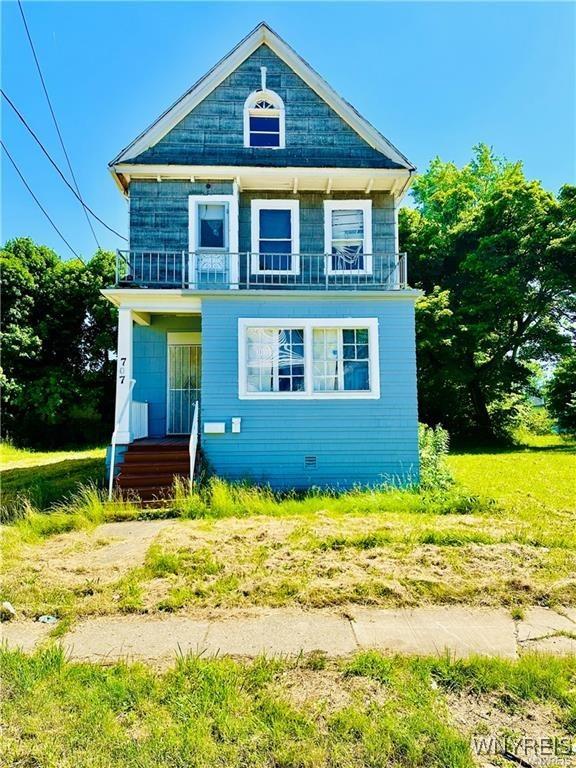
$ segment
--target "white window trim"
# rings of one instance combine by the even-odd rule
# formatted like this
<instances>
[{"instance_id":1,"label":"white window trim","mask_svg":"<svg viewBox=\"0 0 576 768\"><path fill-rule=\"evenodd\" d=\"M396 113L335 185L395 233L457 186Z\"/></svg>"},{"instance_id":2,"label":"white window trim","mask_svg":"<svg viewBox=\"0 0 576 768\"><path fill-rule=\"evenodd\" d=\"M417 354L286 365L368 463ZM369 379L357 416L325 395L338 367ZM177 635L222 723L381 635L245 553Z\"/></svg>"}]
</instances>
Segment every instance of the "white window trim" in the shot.
<instances>
[{"instance_id":1,"label":"white window trim","mask_svg":"<svg viewBox=\"0 0 576 768\"><path fill-rule=\"evenodd\" d=\"M378 325L378 318L265 318L238 318L238 375L240 400L329 400L338 399L355 400L380 399L380 367ZM282 328L288 329L299 328L304 329L304 370L305 388L303 392L248 392L246 385L247 373L246 346L246 330L251 327ZM366 391L345 391L314 392L313 387L313 342L312 333L314 328L367 328L369 332L369 373L371 389Z\"/></svg>"},{"instance_id":2,"label":"white window trim","mask_svg":"<svg viewBox=\"0 0 576 768\"><path fill-rule=\"evenodd\" d=\"M189 274L192 278L195 274L193 261L198 250L198 242L197 204L228 203L229 209L228 253L230 254L230 288L237 288L239 281L239 221L238 190L234 184L234 193L229 195L206 194L202 195L189 195L188 257L189 261ZM191 282L188 288L195 288L195 283Z\"/></svg>"},{"instance_id":3,"label":"white window trim","mask_svg":"<svg viewBox=\"0 0 576 768\"><path fill-rule=\"evenodd\" d=\"M269 89L253 91L245 101L243 110L244 140L244 148L271 150L285 149L285 111L284 102L278 94ZM260 99L266 99L275 105L275 110L262 110L264 116L279 117L279 145L274 147L268 147L252 146L250 143L250 119L251 113L261 112L258 110L254 110L254 106Z\"/></svg>"},{"instance_id":4,"label":"white window trim","mask_svg":"<svg viewBox=\"0 0 576 768\"><path fill-rule=\"evenodd\" d=\"M324 201L324 249L326 257L327 274L333 275L364 274L368 275L372 274L373 267L372 246L372 200L330 200ZM363 210L364 238L363 245L364 269L352 270L332 270L332 224L332 211L343 209L359 209Z\"/></svg>"},{"instance_id":5,"label":"white window trim","mask_svg":"<svg viewBox=\"0 0 576 768\"><path fill-rule=\"evenodd\" d=\"M255 275L263 274L274 275L300 275L300 212L298 200L278 199L252 199L251 206L251 273ZM260 219L259 214L261 210L275 210L291 210L291 228L292 242L291 246L292 266L291 270L260 270L259 261Z\"/></svg>"}]
</instances>

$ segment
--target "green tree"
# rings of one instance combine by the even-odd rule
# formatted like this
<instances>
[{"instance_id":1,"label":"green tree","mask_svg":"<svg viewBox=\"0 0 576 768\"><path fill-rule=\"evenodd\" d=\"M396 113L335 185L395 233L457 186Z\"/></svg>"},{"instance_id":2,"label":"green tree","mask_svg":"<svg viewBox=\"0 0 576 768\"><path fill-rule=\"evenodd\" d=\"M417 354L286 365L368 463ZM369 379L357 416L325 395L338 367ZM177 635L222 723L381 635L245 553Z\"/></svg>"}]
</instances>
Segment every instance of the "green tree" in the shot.
<instances>
[{"instance_id":1,"label":"green tree","mask_svg":"<svg viewBox=\"0 0 576 768\"><path fill-rule=\"evenodd\" d=\"M545 396L548 408L551 414L556 420L561 429L571 433L576 433L576 349L571 349L569 353L563 357L555 369L554 373L545 390Z\"/></svg>"},{"instance_id":2,"label":"green tree","mask_svg":"<svg viewBox=\"0 0 576 768\"><path fill-rule=\"evenodd\" d=\"M114 255L100 250L86 266L78 260L62 261L53 251L24 237L7 242L0 255L3 287L2 367L3 398L3 431L18 442L34 445L52 445L75 442L80 443L103 439L109 430L112 416L114 368L107 353L114 348L115 311L100 295L100 289L113 283Z\"/></svg>"},{"instance_id":3,"label":"green tree","mask_svg":"<svg viewBox=\"0 0 576 768\"><path fill-rule=\"evenodd\" d=\"M400 211L400 234L402 249L408 252L412 284L426 292L417 309L420 416L431 424L440 422L457 432L469 434L471 430L486 438L494 438L506 419L498 405L507 401L506 395L520 392L531 377L530 360L560 356L568 345L568 328L575 311L576 188L564 187L557 198L544 190L539 182L526 179L521 164L499 160L486 145L476 146L472 161L462 168L436 159L413 186L414 208Z\"/></svg>"}]
</instances>

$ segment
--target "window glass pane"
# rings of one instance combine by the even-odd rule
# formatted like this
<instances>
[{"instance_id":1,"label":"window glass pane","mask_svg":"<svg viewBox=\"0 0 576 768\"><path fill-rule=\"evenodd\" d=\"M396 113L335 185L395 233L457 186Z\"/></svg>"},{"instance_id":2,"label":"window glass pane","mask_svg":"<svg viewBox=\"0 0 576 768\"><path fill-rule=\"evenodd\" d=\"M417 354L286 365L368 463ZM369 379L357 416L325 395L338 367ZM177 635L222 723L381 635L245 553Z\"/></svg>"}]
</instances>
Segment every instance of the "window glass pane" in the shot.
<instances>
[{"instance_id":1,"label":"window glass pane","mask_svg":"<svg viewBox=\"0 0 576 768\"><path fill-rule=\"evenodd\" d=\"M292 266L292 258L290 254L279 252L275 253L273 251L270 253L261 253L259 256L259 269L263 271L266 270L290 270Z\"/></svg>"},{"instance_id":2,"label":"window glass pane","mask_svg":"<svg viewBox=\"0 0 576 768\"><path fill-rule=\"evenodd\" d=\"M333 246L332 267L333 271L358 270L364 269L364 256L360 253L351 251L348 247L343 248Z\"/></svg>"},{"instance_id":3,"label":"window glass pane","mask_svg":"<svg viewBox=\"0 0 576 768\"><path fill-rule=\"evenodd\" d=\"M259 211L260 238L265 239L291 239L291 210L264 209Z\"/></svg>"},{"instance_id":4,"label":"window glass pane","mask_svg":"<svg viewBox=\"0 0 576 768\"><path fill-rule=\"evenodd\" d=\"M304 331L300 329L251 328L247 330L246 339L247 348L246 352L247 364L247 391L254 392L281 391L285 392L304 391Z\"/></svg>"},{"instance_id":5,"label":"window glass pane","mask_svg":"<svg viewBox=\"0 0 576 768\"><path fill-rule=\"evenodd\" d=\"M366 391L370 390L369 373L369 356L368 329L313 329L313 390L319 392L342 391Z\"/></svg>"},{"instance_id":6,"label":"window glass pane","mask_svg":"<svg viewBox=\"0 0 576 768\"><path fill-rule=\"evenodd\" d=\"M264 116L250 116L250 131L261 131L278 133L280 129L280 122L279 117L268 116L262 115Z\"/></svg>"},{"instance_id":7,"label":"window glass pane","mask_svg":"<svg viewBox=\"0 0 576 768\"><path fill-rule=\"evenodd\" d=\"M225 205L221 204L202 204L198 206L199 228L199 247L204 248L221 248L225 247Z\"/></svg>"},{"instance_id":8,"label":"window glass pane","mask_svg":"<svg viewBox=\"0 0 576 768\"><path fill-rule=\"evenodd\" d=\"M369 390L369 368L368 361L356 362L348 361L344 361L344 389L354 391L365 391Z\"/></svg>"},{"instance_id":9,"label":"window glass pane","mask_svg":"<svg viewBox=\"0 0 576 768\"><path fill-rule=\"evenodd\" d=\"M323 392L336 391L340 389L339 376L342 367L338 359L340 329L313 329L313 391Z\"/></svg>"},{"instance_id":10,"label":"window glass pane","mask_svg":"<svg viewBox=\"0 0 576 768\"><path fill-rule=\"evenodd\" d=\"M279 133L262 133L250 132L250 147L280 147L280 140Z\"/></svg>"},{"instance_id":11,"label":"window glass pane","mask_svg":"<svg viewBox=\"0 0 576 768\"><path fill-rule=\"evenodd\" d=\"M344 210L332 210L332 240L336 241L340 240L345 241L363 241L364 235L363 212L361 209L355 210L342 209Z\"/></svg>"},{"instance_id":12,"label":"window glass pane","mask_svg":"<svg viewBox=\"0 0 576 768\"><path fill-rule=\"evenodd\" d=\"M332 261L332 269L338 271L364 269L364 259L363 255L364 247L364 218L362 209L343 210L332 210L332 247L331 251L334 255Z\"/></svg>"},{"instance_id":13,"label":"window glass pane","mask_svg":"<svg viewBox=\"0 0 576 768\"><path fill-rule=\"evenodd\" d=\"M291 253L291 240L259 240L259 252L269 254L287 254Z\"/></svg>"}]
</instances>

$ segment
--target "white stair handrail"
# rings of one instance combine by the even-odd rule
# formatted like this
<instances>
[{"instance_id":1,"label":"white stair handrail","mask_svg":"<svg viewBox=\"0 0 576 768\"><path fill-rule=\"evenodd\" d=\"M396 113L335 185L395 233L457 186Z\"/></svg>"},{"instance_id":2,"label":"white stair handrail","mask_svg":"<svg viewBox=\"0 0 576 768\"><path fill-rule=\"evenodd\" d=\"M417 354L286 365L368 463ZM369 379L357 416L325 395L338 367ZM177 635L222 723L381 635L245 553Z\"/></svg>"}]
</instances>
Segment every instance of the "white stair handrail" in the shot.
<instances>
[{"instance_id":1,"label":"white stair handrail","mask_svg":"<svg viewBox=\"0 0 576 768\"><path fill-rule=\"evenodd\" d=\"M135 379L131 379L126 397L119 413L117 421L115 425L111 441L111 455L109 475L108 500L112 500L114 476L117 435L126 409L131 398L131 394L136 383Z\"/></svg>"},{"instance_id":2,"label":"white stair handrail","mask_svg":"<svg viewBox=\"0 0 576 768\"><path fill-rule=\"evenodd\" d=\"M194 412L189 444L189 455L190 465L189 469L190 475L190 489L192 490L194 482L194 475L198 442L198 423L199 419L198 408L198 401L195 401L194 408Z\"/></svg>"}]
</instances>

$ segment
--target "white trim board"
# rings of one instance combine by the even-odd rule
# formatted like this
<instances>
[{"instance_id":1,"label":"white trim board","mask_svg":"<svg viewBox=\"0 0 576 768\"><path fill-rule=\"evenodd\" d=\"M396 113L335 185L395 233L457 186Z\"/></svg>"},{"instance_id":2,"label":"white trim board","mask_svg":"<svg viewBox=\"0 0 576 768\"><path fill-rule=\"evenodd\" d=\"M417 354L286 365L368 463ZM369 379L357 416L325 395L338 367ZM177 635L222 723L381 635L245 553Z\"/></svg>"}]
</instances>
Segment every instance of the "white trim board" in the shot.
<instances>
[{"instance_id":1,"label":"white trim board","mask_svg":"<svg viewBox=\"0 0 576 768\"><path fill-rule=\"evenodd\" d=\"M373 317L339 318L269 318L260 317L256 318L238 318L238 396L240 400L329 400L333 399L358 400L374 400L380 398L380 363L378 330L379 326L378 319ZM247 363L246 358L246 330L251 327L256 328L302 328L304 332L304 366L305 392L248 392L246 386ZM313 391L313 345L312 332L314 328L369 328L369 369L370 391L344 390L322 392Z\"/></svg>"},{"instance_id":2,"label":"white trim board","mask_svg":"<svg viewBox=\"0 0 576 768\"><path fill-rule=\"evenodd\" d=\"M158 181L166 180L199 181L231 181L240 184L243 190L273 190L293 192L295 181L299 191L313 191L328 195L334 193L355 191L365 193L369 186L372 193L379 192L386 192L395 196L400 201L408 189L414 175L412 171L404 169L386 169L334 167L274 166L220 166L208 165L204 166L180 164L151 164L123 162L113 166L109 169L118 187L126 195L130 180L151 179Z\"/></svg>"},{"instance_id":3,"label":"white trim board","mask_svg":"<svg viewBox=\"0 0 576 768\"><path fill-rule=\"evenodd\" d=\"M346 101L334 91L322 77L263 21L229 53L154 122L111 161L111 165L134 158L158 142L235 70L247 58L264 43L280 58L346 122L355 132L371 146L405 168L415 171L415 168L405 156L381 134Z\"/></svg>"}]
</instances>

